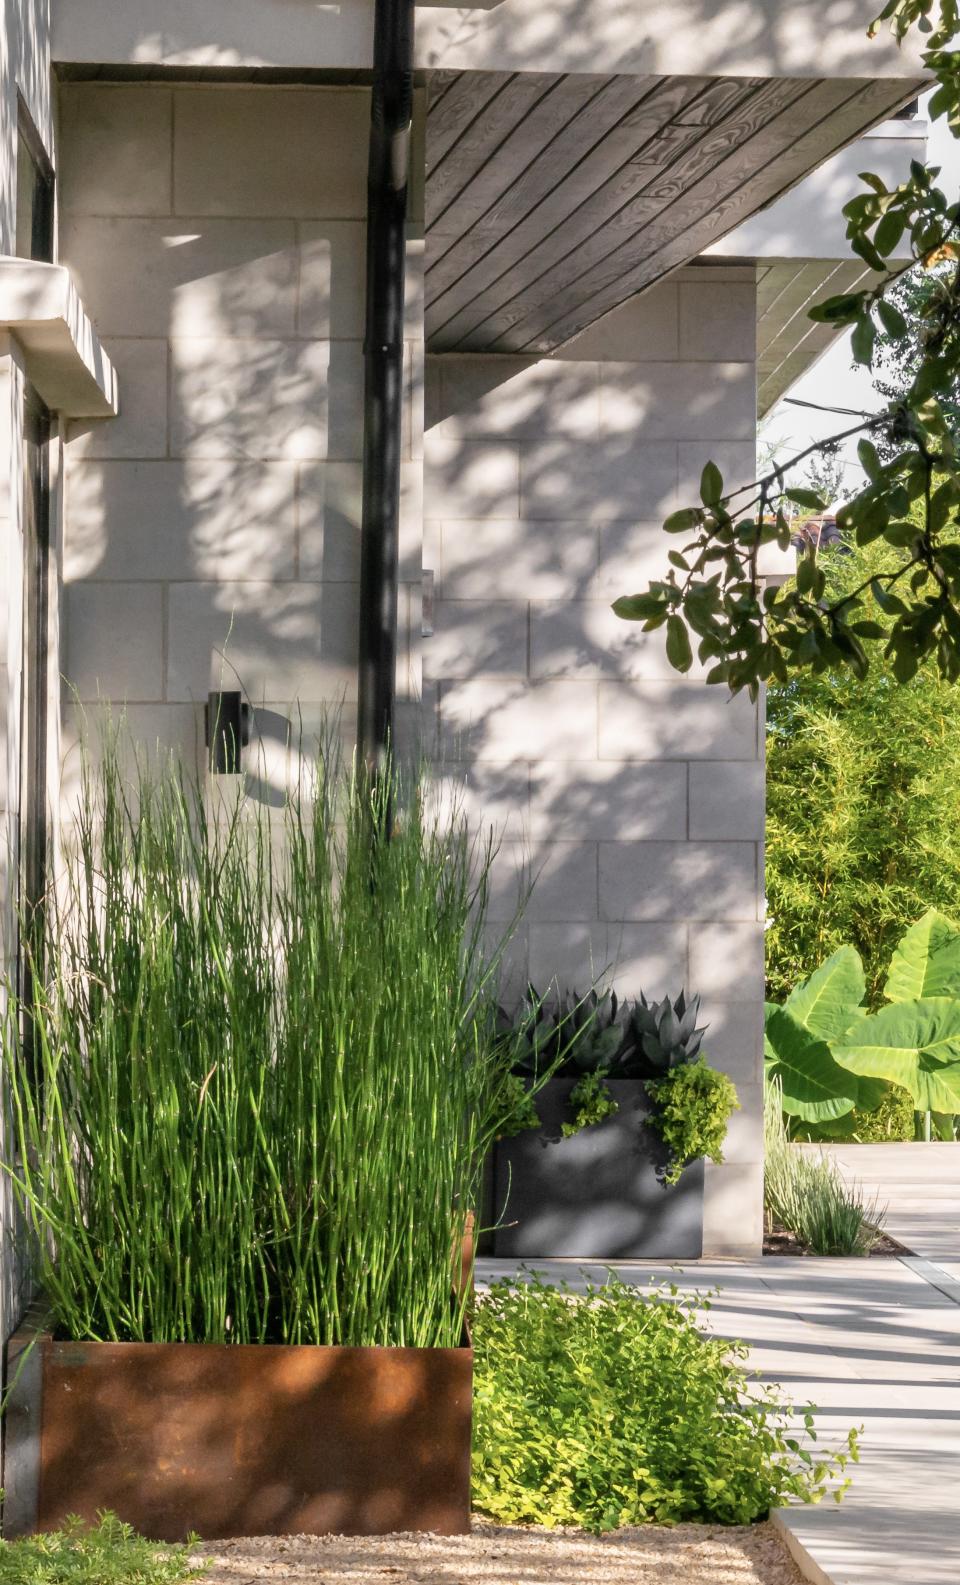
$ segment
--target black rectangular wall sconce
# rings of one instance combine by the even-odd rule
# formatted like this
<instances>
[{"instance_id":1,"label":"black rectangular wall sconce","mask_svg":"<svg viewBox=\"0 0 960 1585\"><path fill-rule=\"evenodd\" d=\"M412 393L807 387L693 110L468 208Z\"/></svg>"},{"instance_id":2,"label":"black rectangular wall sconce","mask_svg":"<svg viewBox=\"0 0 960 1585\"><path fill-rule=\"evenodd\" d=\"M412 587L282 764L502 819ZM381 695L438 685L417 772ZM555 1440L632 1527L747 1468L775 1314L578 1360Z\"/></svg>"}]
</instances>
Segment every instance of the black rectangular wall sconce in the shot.
<instances>
[{"instance_id":1,"label":"black rectangular wall sconce","mask_svg":"<svg viewBox=\"0 0 960 1585\"><path fill-rule=\"evenodd\" d=\"M250 736L250 708L242 699L241 691L209 692L205 713L205 742L209 752L209 770L213 775L236 775L241 773L241 751L248 745Z\"/></svg>"}]
</instances>

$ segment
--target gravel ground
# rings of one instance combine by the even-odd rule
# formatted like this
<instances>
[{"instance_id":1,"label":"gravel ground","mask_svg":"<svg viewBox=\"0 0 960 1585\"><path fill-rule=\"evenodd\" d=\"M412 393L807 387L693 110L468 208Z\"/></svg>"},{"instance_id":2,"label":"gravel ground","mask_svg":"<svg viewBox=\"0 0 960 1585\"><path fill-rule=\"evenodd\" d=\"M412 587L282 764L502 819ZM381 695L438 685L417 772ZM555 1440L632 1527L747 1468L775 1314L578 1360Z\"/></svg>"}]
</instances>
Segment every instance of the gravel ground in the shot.
<instances>
[{"instance_id":1,"label":"gravel ground","mask_svg":"<svg viewBox=\"0 0 960 1585\"><path fill-rule=\"evenodd\" d=\"M625 1529L598 1539L580 1532L535 1530L477 1524L471 1535L453 1538L409 1533L376 1538L320 1537L263 1538L206 1543L199 1551L210 1567L207 1585L253 1585L262 1580L288 1585L655 1585L801 1585L802 1576L770 1524L733 1528L694 1525Z\"/></svg>"}]
</instances>

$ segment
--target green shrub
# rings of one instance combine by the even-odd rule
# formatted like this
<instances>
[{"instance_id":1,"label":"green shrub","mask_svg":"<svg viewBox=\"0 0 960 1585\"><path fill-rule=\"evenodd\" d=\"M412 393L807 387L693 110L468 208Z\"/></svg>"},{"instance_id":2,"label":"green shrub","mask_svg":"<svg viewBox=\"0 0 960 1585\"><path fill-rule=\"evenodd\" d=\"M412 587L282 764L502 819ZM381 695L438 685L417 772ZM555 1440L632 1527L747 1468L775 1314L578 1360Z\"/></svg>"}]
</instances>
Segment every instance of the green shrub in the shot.
<instances>
[{"instance_id":1,"label":"green shrub","mask_svg":"<svg viewBox=\"0 0 960 1585\"><path fill-rule=\"evenodd\" d=\"M792 1139L813 1142L850 1141L858 1143L891 1142L913 1142L917 1137L917 1113L910 1093L897 1085L889 1085L878 1106L872 1110L856 1108L835 1122L803 1123L791 1119L790 1132Z\"/></svg>"},{"instance_id":2,"label":"green shrub","mask_svg":"<svg viewBox=\"0 0 960 1585\"><path fill-rule=\"evenodd\" d=\"M474 1506L499 1522L581 1526L596 1533L624 1525L694 1521L728 1524L751 1523L792 1498L814 1502L830 1488L838 1498L848 1483L843 1474L848 1459L858 1456L855 1431L841 1449L813 1451L814 1410L804 1410L805 1435L795 1430L796 1414L777 1388L756 1386L744 1369L746 1346L703 1335L695 1323L709 1300L679 1296L675 1288L638 1290L617 1280L576 1297L568 1287L550 1288L535 1276L528 1283L499 1282L477 1301L474 1329L475 1383Z\"/></svg>"},{"instance_id":3,"label":"green shrub","mask_svg":"<svg viewBox=\"0 0 960 1585\"><path fill-rule=\"evenodd\" d=\"M0 1585L175 1585L201 1577L207 1570L190 1566L188 1547L159 1545L138 1536L109 1512L91 1529L78 1519L68 1521L62 1530L10 1542L0 1540Z\"/></svg>"},{"instance_id":4,"label":"green shrub","mask_svg":"<svg viewBox=\"0 0 960 1585\"><path fill-rule=\"evenodd\" d=\"M561 1131L564 1138L574 1135L582 1129L599 1123L618 1112L618 1104L608 1086L598 1072L588 1072L579 1079L570 1094L569 1103L573 1111L573 1119L562 1124Z\"/></svg>"},{"instance_id":5,"label":"green shrub","mask_svg":"<svg viewBox=\"0 0 960 1585\"><path fill-rule=\"evenodd\" d=\"M723 1161L722 1149L730 1117L739 1106L736 1089L729 1077L707 1065L701 1057L694 1062L672 1068L663 1079L647 1082L646 1088L655 1104L649 1121L670 1152L670 1163L664 1174L664 1181L669 1184L675 1183L688 1163L703 1157L719 1163Z\"/></svg>"},{"instance_id":6,"label":"green shrub","mask_svg":"<svg viewBox=\"0 0 960 1585\"><path fill-rule=\"evenodd\" d=\"M490 850L475 847L457 813L430 815L430 801L387 776L376 787L321 763L277 828L256 804L212 800L171 765L152 777L122 762L116 743L108 740L98 769L86 771L75 845L68 851L62 908L51 916L33 1015L11 995L3 1038L15 1147L8 1169L32 1243L32 1259L61 1337L109 1341L268 1342L411 1346L456 1345L462 1321L450 1306L450 1255L476 1202L482 1158L523 1093L509 1087L514 1054L494 1032L496 950L484 947L484 902ZM382 835L392 807L392 838Z\"/></svg>"},{"instance_id":7,"label":"green shrub","mask_svg":"<svg viewBox=\"0 0 960 1585\"><path fill-rule=\"evenodd\" d=\"M886 1215L876 1199L867 1202L857 1184L847 1184L834 1164L821 1155L804 1152L790 1142L782 1106L782 1099L777 1081L768 1081L765 1089L764 1122L765 1161L764 1170L764 1200L766 1212L813 1254L825 1256L867 1256L875 1245Z\"/></svg>"},{"instance_id":8,"label":"green shrub","mask_svg":"<svg viewBox=\"0 0 960 1585\"><path fill-rule=\"evenodd\" d=\"M916 1115L915 1104L909 1092L898 1085L890 1085L879 1106L872 1111L853 1110L850 1122L850 1137L858 1142L914 1141L916 1134Z\"/></svg>"}]
</instances>

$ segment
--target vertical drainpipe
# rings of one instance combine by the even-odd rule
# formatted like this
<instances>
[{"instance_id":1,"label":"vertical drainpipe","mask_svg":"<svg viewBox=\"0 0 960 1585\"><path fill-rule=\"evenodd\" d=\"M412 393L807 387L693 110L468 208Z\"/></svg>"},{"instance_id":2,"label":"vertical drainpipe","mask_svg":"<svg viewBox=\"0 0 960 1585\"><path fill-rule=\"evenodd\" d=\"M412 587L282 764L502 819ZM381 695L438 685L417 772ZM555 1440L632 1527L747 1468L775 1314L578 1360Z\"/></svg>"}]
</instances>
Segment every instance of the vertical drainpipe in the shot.
<instances>
[{"instance_id":1,"label":"vertical drainpipe","mask_svg":"<svg viewBox=\"0 0 960 1585\"><path fill-rule=\"evenodd\" d=\"M403 404L404 302L408 171L413 95L414 0L375 0L374 58L368 174L363 471L359 651L358 753L372 771L381 765L393 735L396 682L398 549L401 439Z\"/></svg>"}]
</instances>

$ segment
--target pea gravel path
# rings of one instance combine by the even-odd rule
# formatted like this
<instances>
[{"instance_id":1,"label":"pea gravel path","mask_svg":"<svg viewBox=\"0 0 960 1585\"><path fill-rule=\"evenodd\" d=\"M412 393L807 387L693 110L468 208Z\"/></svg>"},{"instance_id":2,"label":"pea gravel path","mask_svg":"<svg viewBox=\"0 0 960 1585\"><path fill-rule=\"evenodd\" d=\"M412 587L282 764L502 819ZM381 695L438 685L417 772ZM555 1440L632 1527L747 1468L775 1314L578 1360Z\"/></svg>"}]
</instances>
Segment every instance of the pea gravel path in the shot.
<instances>
[{"instance_id":1,"label":"pea gravel path","mask_svg":"<svg viewBox=\"0 0 960 1585\"><path fill-rule=\"evenodd\" d=\"M202 1561L211 1563L204 1585L254 1585L262 1580L286 1585L801 1585L802 1578L779 1536L769 1524L734 1528L683 1525L672 1528L636 1528L599 1538L572 1531L548 1531L476 1525L472 1535L454 1538L407 1534L361 1539L336 1536L241 1540L205 1544L200 1550Z\"/></svg>"}]
</instances>

